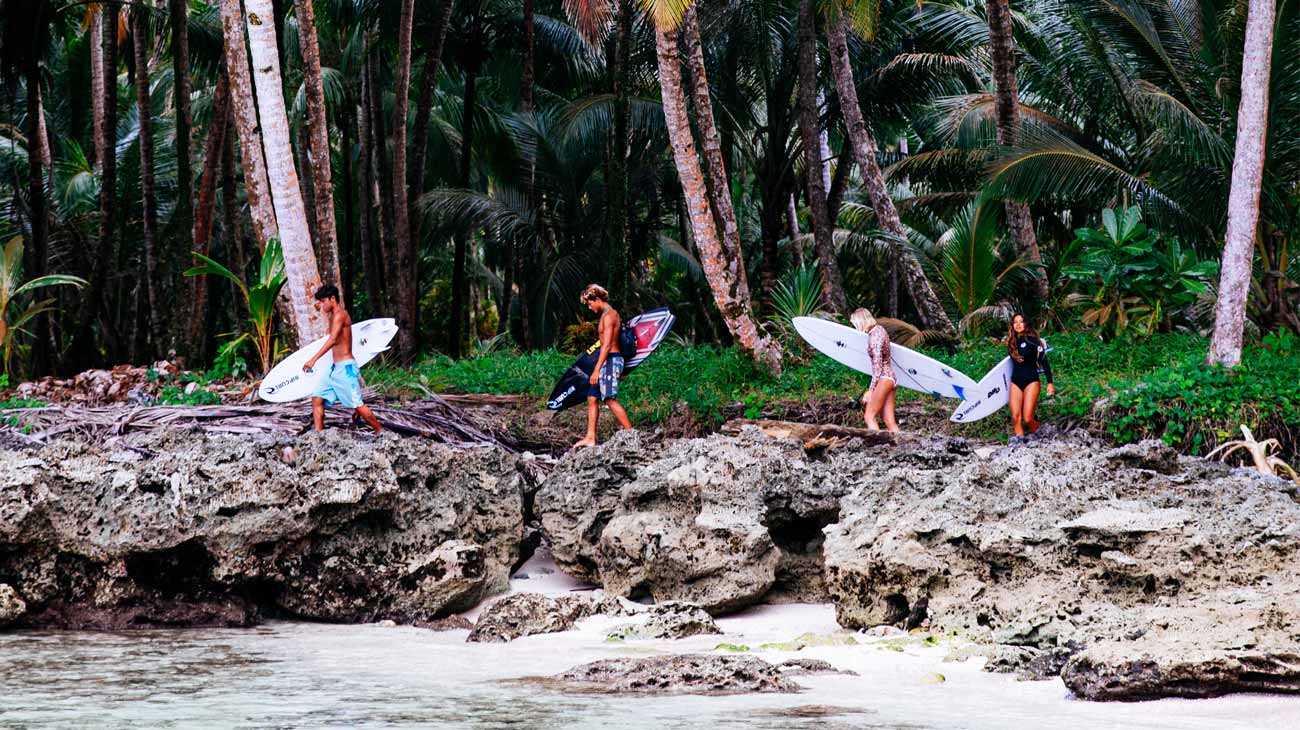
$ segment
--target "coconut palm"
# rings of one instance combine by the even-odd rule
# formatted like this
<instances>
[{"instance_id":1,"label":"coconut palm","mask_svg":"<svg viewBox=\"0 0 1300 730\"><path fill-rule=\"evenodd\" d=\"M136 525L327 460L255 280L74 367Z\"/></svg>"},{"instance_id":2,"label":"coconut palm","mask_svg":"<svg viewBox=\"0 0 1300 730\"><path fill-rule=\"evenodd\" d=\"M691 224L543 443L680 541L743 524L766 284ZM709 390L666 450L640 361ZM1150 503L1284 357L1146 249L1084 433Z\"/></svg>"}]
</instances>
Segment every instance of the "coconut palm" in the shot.
<instances>
[{"instance_id":1,"label":"coconut palm","mask_svg":"<svg viewBox=\"0 0 1300 730\"><path fill-rule=\"evenodd\" d=\"M1241 78L1241 99L1229 198L1228 217L1213 335L1209 349L1208 362L1233 367L1241 362L1241 347L1251 275L1251 263L1258 231L1260 200L1268 131L1270 77L1276 4L1273 0L1252 0L1249 4Z\"/></svg>"}]
</instances>

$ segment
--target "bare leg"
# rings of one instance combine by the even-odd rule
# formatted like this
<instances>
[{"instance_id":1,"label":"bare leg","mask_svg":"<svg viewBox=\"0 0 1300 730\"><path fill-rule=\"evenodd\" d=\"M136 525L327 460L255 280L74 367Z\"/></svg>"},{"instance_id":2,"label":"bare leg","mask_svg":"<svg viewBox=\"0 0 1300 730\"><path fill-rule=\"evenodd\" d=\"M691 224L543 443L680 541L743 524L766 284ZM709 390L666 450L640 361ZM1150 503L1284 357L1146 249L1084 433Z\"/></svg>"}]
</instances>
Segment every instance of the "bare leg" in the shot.
<instances>
[{"instance_id":1,"label":"bare leg","mask_svg":"<svg viewBox=\"0 0 1300 730\"><path fill-rule=\"evenodd\" d=\"M870 398L866 410L865 419L869 430L880 430L876 419L881 413L884 408L888 396L892 391L893 383L882 378L879 382L873 381L873 386L870 393Z\"/></svg>"},{"instance_id":2,"label":"bare leg","mask_svg":"<svg viewBox=\"0 0 1300 730\"><path fill-rule=\"evenodd\" d=\"M596 446L596 436L599 413L599 404L597 398L588 396L587 403L588 426L586 436L575 444L575 447L590 446Z\"/></svg>"},{"instance_id":3,"label":"bare leg","mask_svg":"<svg viewBox=\"0 0 1300 730\"><path fill-rule=\"evenodd\" d=\"M378 433L384 430L382 426L374 415L370 408L364 404L355 409L355 414L358 415Z\"/></svg>"},{"instance_id":4,"label":"bare leg","mask_svg":"<svg viewBox=\"0 0 1300 730\"><path fill-rule=\"evenodd\" d=\"M874 431L879 429L876 419L877 410L876 405L876 399L877 383L873 379L872 386L867 394L867 398L864 404L864 422L868 429Z\"/></svg>"},{"instance_id":5,"label":"bare leg","mask_svg":"<svg viewBox=\"0 0 1300 730\"><path fill-rule=\"evenodd\" d=\"M622 429L627 430L633 427L626 412L619 402L614 399L609 399L604 402L607 405Z\"/></svg>"},{"instance_id":6,"label":"bare leg","mask_svg":"<svg viewBox=\"0 0 1300 730\"><path fill-rule=\"evenodd\" d=\"M1024 393L1019 386L1012 384L1010 387L1009 404L1013 428L1013 432L1015 436L1023 436L1024 434L1022 419L1022 410Z\"/></svg>"},{"instance_id":7,"label":"bare leg","mask_svg":"<svg viewBox=\"0 0 1300 730\"><path fill-rule=\"evenodd\" d=\"M1039 399L1041 391L1041 385L1038 381L1030 384L1026 387L1024 392L1023 415L1024 421L1027 426L1030 433L1036 433L1039 427L1039 423L1036 418L1036 409Z\"/></svg>"},{"instance_id":8,"label":"bare leg","mask_svg":"<svg viewBox=\"0 0 1300 730\"><path fill-rule=\"evenodd\" d=\"M312 413L314 428L317 431L323 431L324 407L324 402L322 398L312 397Z\"/></svg>"},{"instance_id":9,"label":"bare leg","mask_svg":"<svg viewBox=\"0 0 1300 730\"><path fill-rule=\"evenodd\" d=\"M896 389L895 384L891 381L886 381L884 386L888 388L888 393L885 399L883 411L883 416L886 428L890 432L897 433L901 430L897 422L895 413L896 403Z\"/></svg>"}]
</instances>

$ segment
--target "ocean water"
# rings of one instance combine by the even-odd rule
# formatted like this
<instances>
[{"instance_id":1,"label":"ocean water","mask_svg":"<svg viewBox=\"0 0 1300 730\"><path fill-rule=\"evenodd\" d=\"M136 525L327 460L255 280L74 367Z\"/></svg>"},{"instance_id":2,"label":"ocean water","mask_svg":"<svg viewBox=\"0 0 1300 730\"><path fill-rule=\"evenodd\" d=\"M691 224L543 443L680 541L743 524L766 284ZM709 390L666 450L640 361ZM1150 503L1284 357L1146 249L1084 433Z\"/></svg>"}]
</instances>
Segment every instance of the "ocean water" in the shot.
<instances>
[{"instance_id":1,"label":"ocean water","mask_svg":"<svg viewBox=\"0 0 1300 730\"><path fill-rule=\"evenodd\" d=\"M857 645L756 652L769 661L812 656L858 674L796 677L807 690L790 695L642 697L568 694L508 681L518 677L552 675L587 661L628 655L713 650L719 642L749 645L788 640L809 632L825 635L838 631L830 605L762 606L718 622L726 635L671 641L606 642L607 630L627 619L594 617L570 632L524 638L508 644L466 644L467 631L437 632L399 626L274 623L251 630L171 630L104 633L31 631L0 634L0 728L215 728L408 728L471 729L572 728L644 730L906 729L969 730L1293 730L1300 728L1300 698L1260 695L1118 704L1076 701L1060 681L1024 682L979 671L981 659L945 663L950 647L894 642L857 635ZM556 593L575 587L553 575L514 582L514 588Z\"/></svg>"}]
</instances>

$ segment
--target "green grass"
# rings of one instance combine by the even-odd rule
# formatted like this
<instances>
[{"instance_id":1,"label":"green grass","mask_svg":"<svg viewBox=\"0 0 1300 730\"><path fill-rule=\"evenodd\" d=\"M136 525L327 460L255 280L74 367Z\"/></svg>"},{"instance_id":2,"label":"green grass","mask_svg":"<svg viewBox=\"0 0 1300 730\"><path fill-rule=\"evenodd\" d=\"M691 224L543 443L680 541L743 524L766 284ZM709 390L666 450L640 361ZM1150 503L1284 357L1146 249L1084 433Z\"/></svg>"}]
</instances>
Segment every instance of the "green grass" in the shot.
<instances>
[{"instance_id":1,"label":"green grass","mask_svg":"<svg viewBox=\"0 0 1300 730\"><path fill-rule=\"evenodd\" d=\"M1234 438L1239 424L1251 426L1260 438L1277 437L1293 453L1300 428L1300 345L1295 338L1273 337L1246 350L1243 367L1235 371L1205 367L1206 340L1193 334L1166 334L1135 341L1103 342L1085 332L1048 335L1059 396L1044 400L1039 412L1045 420L1069 415L1119 443L1157 437L1190 453L1204 453L1225 438ZM794 353L781 376L773 379L734 349L665 345L623 383L620 397L643 426L661 423L677 408L685 405L697 420L717 426L738 402L754 418L768 405L802 402L821 397L857 399L869 383L869 378L814 353ZM374 368L367 371L367 383L379 388L527 395L542 401L575 356L551 350L525 354L499 353L480 358L455 361L440 356L408 369ZM1006 354L1000 343L985 341L955 352L928 351L977 380ZM1002 437L1008 426L1005 417L993 416L975 424L953 425L953 432L979 438ZM900 401L940 399L901 389ZM945 414L955 406L950 400L934 405Z\"/></svg>"}]
</instances>

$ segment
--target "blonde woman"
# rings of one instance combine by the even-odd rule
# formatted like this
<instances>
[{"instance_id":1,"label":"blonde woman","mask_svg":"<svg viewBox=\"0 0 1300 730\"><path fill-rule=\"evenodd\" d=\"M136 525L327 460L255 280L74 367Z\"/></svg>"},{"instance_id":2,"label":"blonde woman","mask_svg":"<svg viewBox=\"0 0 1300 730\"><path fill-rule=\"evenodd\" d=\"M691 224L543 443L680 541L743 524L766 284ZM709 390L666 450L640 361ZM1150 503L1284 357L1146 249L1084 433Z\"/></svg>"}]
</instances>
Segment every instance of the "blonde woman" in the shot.
<instances>
[{"instance_id":1,"label":"blonde woman","mask_svg":"<svg viewBox=\"0 0 1300 730\"><path fill-rule=\"evenodd\" d=\"M870 311L860 308L852 313L850 319L855 328L868 336L868 355L872 364L870 389L863 395L864 420L869 430L879 430L877 419L883 414L886 429L891 432L900 432L895 416L896 378L891 362L889 335L883 326L877 323Z\"/></svg>"}]
</instances>

